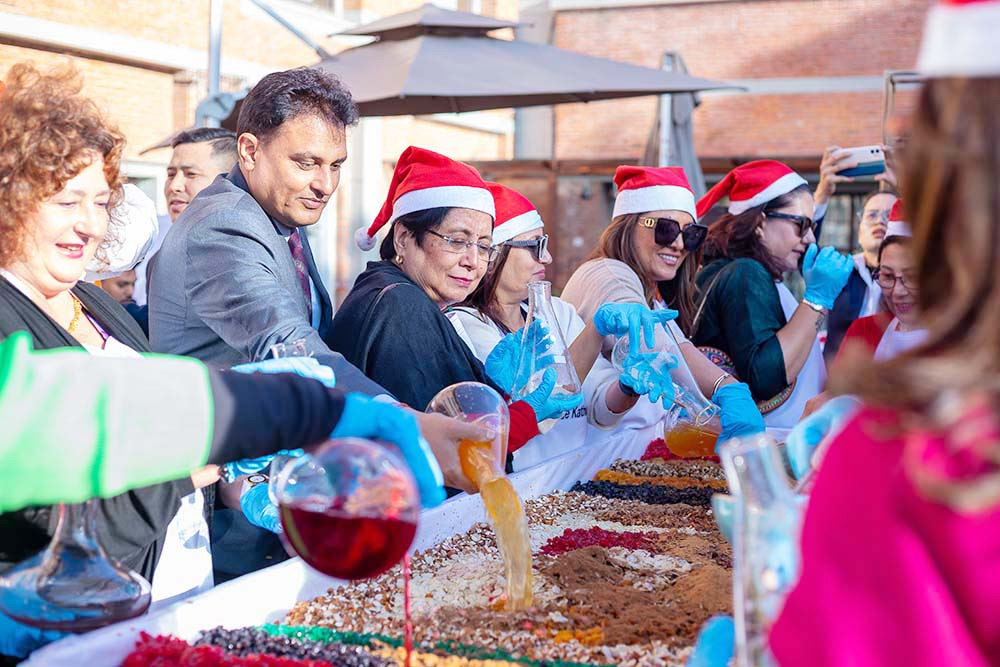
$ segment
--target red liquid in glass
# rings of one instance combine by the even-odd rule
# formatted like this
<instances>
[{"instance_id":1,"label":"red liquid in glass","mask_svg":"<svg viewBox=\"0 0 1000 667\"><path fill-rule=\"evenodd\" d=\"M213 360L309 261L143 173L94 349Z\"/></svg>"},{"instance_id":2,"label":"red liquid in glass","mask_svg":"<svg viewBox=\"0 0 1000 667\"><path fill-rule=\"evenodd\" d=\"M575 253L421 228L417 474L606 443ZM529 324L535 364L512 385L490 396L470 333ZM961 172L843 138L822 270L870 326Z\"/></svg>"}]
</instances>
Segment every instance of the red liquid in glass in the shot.
<instances>
[{"instance_id":1,"label":"red liquid in glass","mask_svg":"<svg viewBox=\"0 0 1000 667\"><path fill-rule=\"evenodd\" d=\"M374 577L388 570L400 561L406 553L414 538L417 527L415 523L394 518L378 518L347 516L337 510L315 511L303 506L281 505L281 518L287 540L298 555L316 570L333 577L352 580Z\"/></svg>"}]
</instances>

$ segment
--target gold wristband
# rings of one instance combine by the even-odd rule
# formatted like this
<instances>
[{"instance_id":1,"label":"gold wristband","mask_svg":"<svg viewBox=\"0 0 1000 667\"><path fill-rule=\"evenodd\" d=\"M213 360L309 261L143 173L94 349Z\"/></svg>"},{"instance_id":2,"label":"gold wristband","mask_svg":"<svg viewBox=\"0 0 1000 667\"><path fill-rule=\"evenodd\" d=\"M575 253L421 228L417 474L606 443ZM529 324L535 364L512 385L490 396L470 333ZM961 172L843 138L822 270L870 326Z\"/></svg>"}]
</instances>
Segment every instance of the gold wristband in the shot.
<instances>
[{"instance_id":1,"label":"gold wristband","mask_svg":"<svg viewBox=\"0 0 1000 667\"><path fill-rule=\"evenodd\" d=\"M734 376L730 373L726 372L717 378L714 384L713 389L712 395L714 395L719 389L723 382Z\"/></svg>"},{"instance_id":2,"label":"gold wristband","mask_svg":"<svg viewBox=\"0 0 1000 667\"><path fill-rule=\"evenodd\" d=\"M812 302L805 299L802 299L800 303L808 307L813 310L820 315L824 314L826 309L818 304Z\"/></svg>"}]
</instances>

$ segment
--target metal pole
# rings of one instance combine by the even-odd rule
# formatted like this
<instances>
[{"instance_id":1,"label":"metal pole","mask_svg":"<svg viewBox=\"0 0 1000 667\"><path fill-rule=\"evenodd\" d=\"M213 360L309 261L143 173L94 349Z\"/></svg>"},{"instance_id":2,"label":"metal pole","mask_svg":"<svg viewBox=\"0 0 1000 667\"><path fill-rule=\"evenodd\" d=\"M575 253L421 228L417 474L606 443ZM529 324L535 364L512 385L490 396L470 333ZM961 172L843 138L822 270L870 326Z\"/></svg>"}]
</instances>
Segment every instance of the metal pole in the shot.
<instances>
[{"instance_id":1,"label":"metal pole","mask_svg":"<svg viewBox=\"0 0 1000 667\"><path fill-rule=\"evenodd\" d=\"M208 99L213 99L220 93L221 59L222 27L224 0L210 0L209 49L208 78ZM208 115L202 115L198 120L198 126L219 127L220 120Z\"/></svg>"},{"instance_id":2,"label":"metal pole","mask_svg":"<svg viewBox=\"0 0 1000 667\"><path fill-rule=\"evenodd\" d=\"M249 0L255 5L311 48L323 59L331 58L333 56L303 32L294 25L279 14L262 0Z\"/></svg>"},{"instance_id":3,"label":"metal pole","mask_svg":"<svg viewBox=\"0 0 1000 667\"><path fill-rule=\"evenodd\" d=\"M657 166L663 167L670 165L670 138L673 125L672 112L672 95L666 94L660 96L659 121L659 134ZM675 70L674 53L665 53L662 60L661 69L669 72Z\"/></svg>"}]
</instances>

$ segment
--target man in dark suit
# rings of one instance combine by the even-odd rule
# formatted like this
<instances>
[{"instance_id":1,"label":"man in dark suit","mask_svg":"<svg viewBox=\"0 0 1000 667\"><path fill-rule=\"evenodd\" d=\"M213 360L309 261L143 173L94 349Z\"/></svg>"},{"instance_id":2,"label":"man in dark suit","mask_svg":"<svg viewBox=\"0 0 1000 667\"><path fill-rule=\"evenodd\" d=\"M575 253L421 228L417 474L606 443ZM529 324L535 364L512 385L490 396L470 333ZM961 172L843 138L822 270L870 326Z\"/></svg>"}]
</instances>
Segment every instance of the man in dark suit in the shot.
<instances>
[{"instance_id":1,"label":"man in dark suit","mask_svg":"<svg viewBox=\"0 0 1000 667\"><path fill-rule=\"evenodd\" d=\"M389 394L326 345L324 338L332 322L332 303L315 264L304 229L316 223L339 183L340 169L347 158L346 127L356 122L358 113L349 93L334 76L314 68L301 68L269 74L252 89L243 102L237 125L238 164L193 198L170 229L152 267L149 316L151 345L158 352L191 356L220 367L267 359L273 344L304 340L307 352L335 371L337 388L374 395ZM421 431L432 447L449 486L468 487L457 456L458 440L484 438L481 429L442 416L417 413Z\"/></svg>"}]
</instances>

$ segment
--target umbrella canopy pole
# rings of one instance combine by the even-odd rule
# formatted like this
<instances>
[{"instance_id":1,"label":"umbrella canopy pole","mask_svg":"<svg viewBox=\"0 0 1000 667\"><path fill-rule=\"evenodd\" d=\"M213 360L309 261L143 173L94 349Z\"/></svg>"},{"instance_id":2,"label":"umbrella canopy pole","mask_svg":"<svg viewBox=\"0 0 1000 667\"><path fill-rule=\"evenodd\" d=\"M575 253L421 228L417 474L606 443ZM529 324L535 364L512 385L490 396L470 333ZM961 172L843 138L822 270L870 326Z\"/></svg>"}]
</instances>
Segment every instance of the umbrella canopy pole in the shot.
<instances>
[{"instance_id":1,"label":"umbrella canopy pole","mask_svg":"<svg viewBox=\"0 0 1000 667\"><path fill-rule=\"evenodd\" d=\"M670 165L670 143L673 120L672 94L665 94L660 96L659 113L659 129L657 166L663 167ZM674 53L664 53L661 68L668 72L674 70Z\"/></svg>"},{"instance_id":2,"label":"umbrella canopy pole","mask_svg":"<svg viewBox=\"0 0 1000 667\"><path fill-rule=\"evenodd\" d=\"M220 86L223 4L224 0L211 0L210 4L208 82L208 99L215 99L219 92ZM198 125L208 127L219 127L221 120L209 114L202 114L198 119Z\"/></svg>"}]
</instances>

